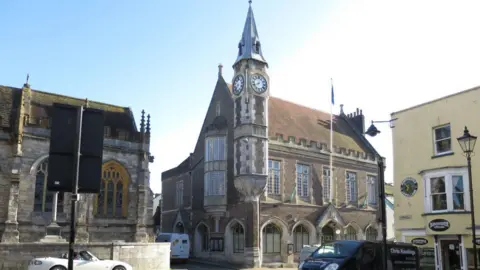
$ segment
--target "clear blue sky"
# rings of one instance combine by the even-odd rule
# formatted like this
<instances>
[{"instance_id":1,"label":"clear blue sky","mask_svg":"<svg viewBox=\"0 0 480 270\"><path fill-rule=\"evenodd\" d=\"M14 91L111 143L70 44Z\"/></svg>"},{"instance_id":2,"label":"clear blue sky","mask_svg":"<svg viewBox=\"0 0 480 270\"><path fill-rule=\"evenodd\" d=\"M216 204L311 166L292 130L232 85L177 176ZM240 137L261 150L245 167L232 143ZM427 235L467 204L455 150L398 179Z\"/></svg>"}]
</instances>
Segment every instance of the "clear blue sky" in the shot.
<instances>
[{"instance_id":1,"label":"clear blue sky","mask_svg":"<svg viewBox=\"0 0 480 270\"><path fill-rule=\"evenodd\" d=\"M224 78L229 81L248 7L248 0L152 0L146 1L96 0L73 1L0 0L0 84L21 87L25 80L26 74L30 72L30 84L35 89L131 107L138 119L142 108L152 115L152 153L156 158L151 167L151 186L156 193L161 191L161 172L176 166L193 150L217 79L217 64L224 63ZM330 78L334 78L336 102L334 112L338 113L340 104L344 103L346 112L352 112L358 107L364 111L368 125L370 120L388 120L392 112L479 85L478 71L480 39L472 33L478 33L480 1L455 2L430 0L419 1L297 0L253 0L253 7L264 54L269 64L270 86L272 95L328 112L330 97ZM386 181L393 181L393 158L391 132L387 125L379 126L383 133L370 140L380 153L387 158Z\"/></svg>"},{"instance_id":2,"label":"clear blue sky","mask_svg":"<svg viewBox=\"0 0 480 270\"><path fill-rule=\"evenodd\" d=\"M21 87L25 80L26 74L30 73L30 84L35 89L131 107L138 118L141 110L145 109L152 117L153 148L156 161L152 166L152 182L160 182L160 173L180 160L164 165L173 148L165 152L162 147L163 134L181 131L194 133L192 138L197 136L217 78L217 64L224 63L226 80L230 80L231 68L237 52L237 48L248 7L248 0L117 1L97 0L82 1L1 1L0 6L0 64L0 84ZM312 23L325 12L328 5L319 6L322 1L258 0L253 2L261 39L270 41L264 44L265 55L272 65L302 40L290 40L287 33L306 34L304 26ZM190 139L187 143L192 150L196 140ZM182 148L182 155L187 156L189 152ZM170 143L179 145L183 142L177 141ZM188 125L198 123L193 127Z\"/></svg>"}]
</instances>

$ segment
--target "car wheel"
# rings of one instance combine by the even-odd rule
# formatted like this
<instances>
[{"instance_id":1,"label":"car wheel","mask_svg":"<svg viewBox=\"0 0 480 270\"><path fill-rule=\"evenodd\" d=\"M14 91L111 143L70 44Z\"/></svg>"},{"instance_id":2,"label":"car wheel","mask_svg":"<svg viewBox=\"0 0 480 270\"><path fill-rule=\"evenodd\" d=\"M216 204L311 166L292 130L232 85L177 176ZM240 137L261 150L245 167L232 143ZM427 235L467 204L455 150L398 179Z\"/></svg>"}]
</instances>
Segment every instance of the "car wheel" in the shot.
<instances>
[{"instance_id":1,"label":"car wheel","mask_svg":"<svg viewBox=\"0 0 480 270\"><path fill-rule=\"evenodd\" d=\"M125 270L127 269L123 266L116 266L112 269L115 270Z\"/></svg>"},{"instance_id":2,"label":"car wheel","mask_svg":"<svg viewBox=\"0 0 480 270\"><path fill-rule=\"evenodd\" d=\"M53 266L53 267L49 269L51 270L66 270L68 269L63 266L56 265L58 266Z\"/></svg>"}]
</instances>

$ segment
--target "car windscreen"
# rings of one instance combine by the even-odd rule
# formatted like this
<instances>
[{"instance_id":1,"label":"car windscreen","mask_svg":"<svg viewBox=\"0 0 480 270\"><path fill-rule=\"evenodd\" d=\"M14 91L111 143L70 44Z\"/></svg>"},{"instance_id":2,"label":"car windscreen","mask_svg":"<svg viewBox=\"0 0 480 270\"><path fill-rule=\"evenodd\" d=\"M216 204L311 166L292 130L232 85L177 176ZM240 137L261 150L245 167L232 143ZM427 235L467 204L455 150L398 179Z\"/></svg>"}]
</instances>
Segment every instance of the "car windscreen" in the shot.
<instances>
[{"instance_id":1,"label":"car windscreen","mask_svg":"<svg viewBox=\"0 0 480 270\"><path fill-rule=\"evenodd\" d=\"M156 241L157 242L171 242L171 235L165 234L161 234L157 236Z\"/></svg>"},{"instance_id":2,"label":"car windscreen","mask_svg":"<svg viewBox=\"0 0 480 270\"><path fill-rule=\"evenodd\" d=\"M344 242L340 242L328 243L323 245L313 252L311 256L313 258L342 258L349 257L354 255L360 245L360 242L350 241L346 241Z\"/></svg>"}]
</instances>

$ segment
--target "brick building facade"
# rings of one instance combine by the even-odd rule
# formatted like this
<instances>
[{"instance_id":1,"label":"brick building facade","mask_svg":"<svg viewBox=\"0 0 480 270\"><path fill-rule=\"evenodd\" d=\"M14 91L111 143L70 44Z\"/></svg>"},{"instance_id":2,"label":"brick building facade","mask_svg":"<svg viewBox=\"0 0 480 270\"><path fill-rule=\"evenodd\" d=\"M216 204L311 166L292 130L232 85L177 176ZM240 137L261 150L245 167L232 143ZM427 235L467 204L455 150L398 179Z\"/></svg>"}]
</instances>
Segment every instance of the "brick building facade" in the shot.
<instances>
[{"instance_id":1,"label":"brick building facade","mask_svg":"<svg viewBox=\"0 0 480 270\"><path fill-rule=\"evenodd\" d=\"M149 187L149 163L154 161L149 148L150 129L149 116L147 122L142 112L141 127L138 131L131 109L127 108L63 96L31 89L28 82L21 88L0 86L0 233L2 242L36 242L45 238L46 230L50 226L59 228L64 239L68 239L69 229L70 201L69 193L55 193L47 191L46 186L48 160L51 113L52 103L61 103L79 106L84 105L105 111L105 133L102 187L99 194L82 195L78 203L77 222L77 242L97 242L117 240L146 242L152 233L153 219L152 201L153 195Z\"/></svg>"},{"instance_id":2,"label":"brick building facade","mask_svg":"<svg viewBox=\"0 0 480 270\"><path fill-rule=\"evenodd\" d=\"M376 218L376 208L378 202L377 167L373 148L364 137L364 117L360 109L348 115L343 112L333 116L333 174L330 178L329 162L330 114L270 96L269 79L252 10L250 6L237 57L234 66L234 78L230 85L223 79L220 65L218 80L199 136L194 151L178 166L162 173L162 190L163 196L161 228L162 232L183 232L191 235L193 256L256 265L271 263L293 263L303 245L319 243L336 239L375 239L379 237Z\"/></svg>"}]
</instances>

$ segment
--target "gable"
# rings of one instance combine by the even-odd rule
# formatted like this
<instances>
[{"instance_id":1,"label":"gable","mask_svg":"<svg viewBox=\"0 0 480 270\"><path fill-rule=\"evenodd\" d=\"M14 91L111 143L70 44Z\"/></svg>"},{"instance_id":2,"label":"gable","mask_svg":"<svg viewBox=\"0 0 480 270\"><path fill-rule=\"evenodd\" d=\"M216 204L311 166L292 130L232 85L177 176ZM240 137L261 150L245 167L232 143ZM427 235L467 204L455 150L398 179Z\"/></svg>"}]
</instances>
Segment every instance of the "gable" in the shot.
<instances>
[{"instance_id":1,"label":"gable","mask_svg":"<svg viewBox=\"0 0 480 270\"><path fill-rule=\"evenodd\" d=\"M328 208L317 218L316 227L321 228L325 226L327 224L332 221L341 225L342 226L346 226L345 222L343 218L335 207L331 204L329 204Z\"/></svg>"},{"instance_id":2,"label":"gable","mask_svg":"<svg viewBox=\"0 0 480 270\"><path fill-rule=\"evenodd\" d=\"M230 126L233 122L233 100L227 84L224 79L220 76L217 82L208 108L205 117L203 124L198 136L194 151L194 154L192 158L192 164L196 164L203 158L204 144L204 134L208 127L219 125L224 125L229 123ZM221 105L220 106L220 116L222 117L217 117L217 104ZM225 120L227 121L225 124Z\"/></svg>"}]
</instances>

